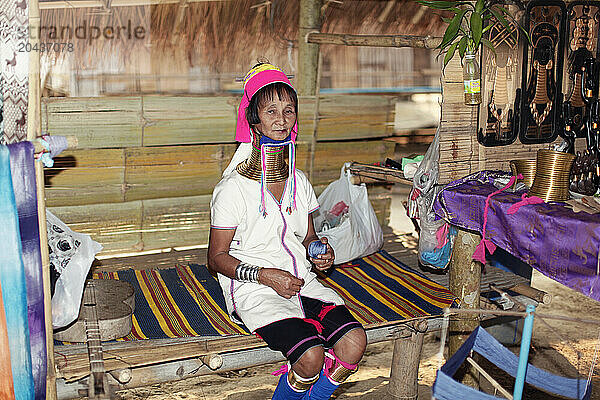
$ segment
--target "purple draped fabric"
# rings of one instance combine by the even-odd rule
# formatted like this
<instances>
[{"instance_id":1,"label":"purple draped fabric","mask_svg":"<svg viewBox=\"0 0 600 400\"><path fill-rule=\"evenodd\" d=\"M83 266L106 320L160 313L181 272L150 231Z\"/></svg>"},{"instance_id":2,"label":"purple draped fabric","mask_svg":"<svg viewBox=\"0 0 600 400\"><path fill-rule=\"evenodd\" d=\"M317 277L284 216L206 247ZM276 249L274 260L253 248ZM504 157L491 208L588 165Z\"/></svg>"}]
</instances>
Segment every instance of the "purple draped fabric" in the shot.
<instances>
[{"instance_id":1,"label":"purple draped fabric","mask_svg":"<svg viewBox=\"0 0 600 400\"><path fill-rule=\"evenodd\" d=\"M596 300L600 301L599 251L600 247L600 214L576 213L561 203L551 203L531 204L523 206L514 215L508 215L507 211L510 206L520 201L523 192L503 192L491 197L486 232L486 238L547 276ZM493 183L496 178L509 178L510 174L498 171L483 171L450 183L439 193L434 203L434 212L452 224L465 229L482 232L486 197L498 189Z\"/></svg>"},{"instance_id":2,"label":"purple draped fabric","mask_svg":"<svg viewBox=\"0 0 600 400\"><path fill-rule=\"evenodd\" d=\"M36 399L45 399L46 393L46 375L47 369L45 327L41 255L40 250L35 171L34 160L34 146L29 142L21 142L8 145L10 156L11 174L18 216L22 248L22 256L25 272L27 291L27 299L32 365Z\"/></svg>"}]
</instances>

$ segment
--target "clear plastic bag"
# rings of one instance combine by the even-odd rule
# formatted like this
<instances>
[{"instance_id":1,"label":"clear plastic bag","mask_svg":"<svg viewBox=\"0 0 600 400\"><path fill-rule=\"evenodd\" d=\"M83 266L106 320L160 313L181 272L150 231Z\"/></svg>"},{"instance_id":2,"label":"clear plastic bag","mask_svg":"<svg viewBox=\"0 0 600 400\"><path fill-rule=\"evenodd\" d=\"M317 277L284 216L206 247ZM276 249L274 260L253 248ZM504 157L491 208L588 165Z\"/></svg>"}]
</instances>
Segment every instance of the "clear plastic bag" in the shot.
<instances>
[{"instance_id":1,"label":"clear plastic bag","mask_svg":"<svg viewBox=\"0 0 600 400\"><path fill-rule=\"evenodd\" d=\"M335 264L339 264L374 253L380 249L383 244L383 234L374 210L369 201L366 184L355 185L351 183L351 175L348 162L341 169L340 178L329 185L321 194L318 199L320 207L314 216L314 224L319 237L327 237L335 253ZM326 217L333 215L340 217L336 226L327 228L324 223L329 224Z\"/></svg>"},{"instance_id":2,"label":"clear plastic bag","mask_svg":"<svg viewBox=\"0 0 600 400\"><path fill-rule=\"evenodd\" d=\"M433 210L433 203L441 188L438 184L439 162L439 127L435 136L415 174L413 181L413 188L409 200L409 208L414 217L418 217L420 221L419 244L418 253L421 264L434 268L441 269L445 268L449 263L456 234L456 230L441 219L437 218Z\"/></svg>"},{"instance_id":3,"label":"clear plastic bag","mask_svg":"<svg viewBox=\"0 0 600 400\"><path fill-rule=\"evenodd\" d=\"M46 210L48 240L51 275L51 280L55 280L52 297L52 317L54 329L64 327L77 319L82 298L85 281L90 268L95 256L102 248L100 244L91 239L90 235L74 232L64 223L50 212Z\"/></svg>"}]
</instances>

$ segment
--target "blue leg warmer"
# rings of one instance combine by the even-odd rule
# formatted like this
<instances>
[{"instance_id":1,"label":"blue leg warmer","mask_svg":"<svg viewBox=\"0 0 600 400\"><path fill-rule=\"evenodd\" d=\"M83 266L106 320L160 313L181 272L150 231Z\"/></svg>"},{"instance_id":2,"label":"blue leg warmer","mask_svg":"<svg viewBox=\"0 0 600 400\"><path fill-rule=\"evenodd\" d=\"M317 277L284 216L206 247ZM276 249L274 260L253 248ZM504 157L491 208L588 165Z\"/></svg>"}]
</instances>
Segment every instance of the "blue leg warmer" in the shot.
<instances>
[{"instance_id":1,"label":"blue leg warmer","mask_svg":"<svg viewBox=\"0 0 600 400\"><path fill-rule=\"evenodd\" d=\"M293 389L288 382L288 374L284 372L280 377L278 385L273 393L272 400L299 400L303 399L307 391L298 392Z\"/></svg>"},{"instance_id":2,"label":"blue leg warmer","mask_svg":"<svg viewBox=\"0 0 600 400\"><path fill-rule=\"evenodd\" d=\"M334 384L325 374L323 369L320 374L319 379L313 385L305 394L302 400L328 400L336 389L339 387L339 384Z\"/></svg>"}]
</instances>

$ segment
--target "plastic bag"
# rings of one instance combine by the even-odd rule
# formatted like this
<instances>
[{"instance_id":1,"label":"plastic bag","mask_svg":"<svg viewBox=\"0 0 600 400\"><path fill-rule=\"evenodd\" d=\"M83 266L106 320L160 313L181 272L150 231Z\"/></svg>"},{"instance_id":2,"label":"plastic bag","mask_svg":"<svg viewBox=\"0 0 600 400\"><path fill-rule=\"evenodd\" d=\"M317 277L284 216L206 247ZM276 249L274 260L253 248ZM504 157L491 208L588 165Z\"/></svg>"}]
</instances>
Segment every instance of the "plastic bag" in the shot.
<instances>
[{"instance_id":1,"label":"plastic bag","mask_svg":"<svg viewBox=\"0 0 600 400\"><path fill-rule=\"evenodd\" d=\"M329 185L318 198L320 208L314 215L315 228L319 237L327 237L329 242L335 253L334 264L339 264L374 253L380 249L383 244L383 234L374 210L369 201L366 184L355 185L351 183L351 174L349 168L350 163L346 163L341 170L340 178ZM330 227L325 215L333 215L338 216L337 225Z\"/></svg>"},{"instance_id":2,"label":"plastic bag","mask_svg":"<svg viewBox=\"0 0 600 400\"><path fill-rule=\"evenodd\" d=\"M88 235L74 232L64 223L50 212L46 211L51 280L53 284L52 305L52 319L54 329L64 327L77 319L83 293L86 278L95 256L103 247Z\"/></svg>"},{"instance_id":3,"label":"plastic bag","mask_svg":"<svg viewBox=\"0 0 600 400\"><path fill-rule=\"evenodd\" d=\"M437 183L439 170L439 127L435 136L415 174L413 181L413 187L409 200L409 209L414 217L418 217L420 221L419 244L418 252L420 264L439 269L443 269L448 266L451 257L454 241L457 231L442 219L437 218L433 210L433 203L441 188Z\"/></svg>"}]
</instances>

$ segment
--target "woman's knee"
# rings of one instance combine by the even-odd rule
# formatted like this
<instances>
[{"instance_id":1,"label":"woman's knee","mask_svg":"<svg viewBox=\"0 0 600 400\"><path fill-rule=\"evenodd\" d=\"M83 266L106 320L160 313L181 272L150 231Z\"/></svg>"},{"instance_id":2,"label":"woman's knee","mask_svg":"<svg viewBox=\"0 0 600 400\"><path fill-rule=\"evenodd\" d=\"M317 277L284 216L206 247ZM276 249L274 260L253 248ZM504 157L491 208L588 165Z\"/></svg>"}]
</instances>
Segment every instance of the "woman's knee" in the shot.
<instances>
[{"instance_id":1,"label":"woman's knee","mask_svg":"<svg viewBox=\"0 0 600 400\"><path fill-rule=\"evenodd\" d=\"M334 351L338 357L339 357L344 361L353 364L358 363L362 357L365 351L367 343L367 339L366 334L363 328L358 328L350 331L343 336L334 346Z\"/></svg>"},{"instance_id":2,"label":"woman's knee","mask_svg":"<svg viewBox=\"0 0 600 400\"><path fill-rule=\"evenodd\" d=\"M296 373L305 378L309 378L319 374L323 366L324 360L324 350L322 346L315 346L306 351L299 359L296 363L293 364L292 368Z\"/></svg>"}]
</instances>

